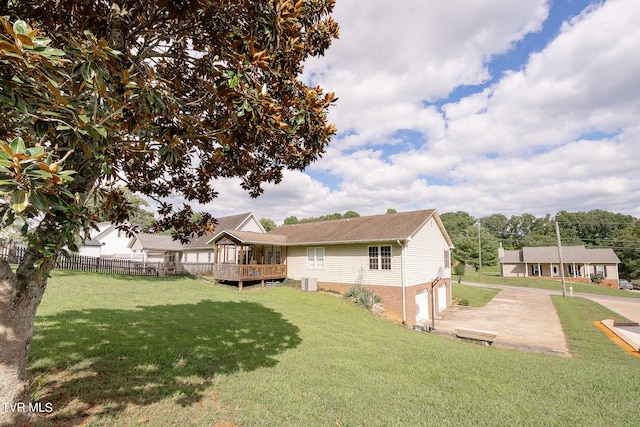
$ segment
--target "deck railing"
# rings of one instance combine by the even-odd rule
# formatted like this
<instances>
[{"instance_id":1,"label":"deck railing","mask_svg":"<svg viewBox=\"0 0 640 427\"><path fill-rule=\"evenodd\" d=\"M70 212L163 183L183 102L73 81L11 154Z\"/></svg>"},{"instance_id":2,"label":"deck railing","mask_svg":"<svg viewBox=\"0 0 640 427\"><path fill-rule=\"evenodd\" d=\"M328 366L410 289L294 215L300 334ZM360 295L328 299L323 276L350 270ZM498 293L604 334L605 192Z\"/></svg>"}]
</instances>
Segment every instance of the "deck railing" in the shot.
<instances>
[{"instance_id":1,"label":"deck railing","mask_svg":"<svg viewBox=\"0 0 640 427\"><path fill-rule=\"evenodd\" d=\"M287 272L286 264L245 264L241 265L235 264L214 264L214 277L216 280L231 281L236 281L240 282L245 281L282 279L286 278Z\"/></svg>"}]
</instances>

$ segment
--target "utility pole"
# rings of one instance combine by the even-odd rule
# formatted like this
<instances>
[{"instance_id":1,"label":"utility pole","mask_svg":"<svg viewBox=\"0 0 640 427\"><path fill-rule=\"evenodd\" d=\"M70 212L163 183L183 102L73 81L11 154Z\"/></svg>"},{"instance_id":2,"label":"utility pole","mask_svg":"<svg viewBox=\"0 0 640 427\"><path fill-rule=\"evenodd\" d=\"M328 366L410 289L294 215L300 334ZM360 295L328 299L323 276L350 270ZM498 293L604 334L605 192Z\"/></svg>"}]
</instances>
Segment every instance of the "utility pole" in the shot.
<instances>
[{"instance_id":1,"label":"utility pole","mask_svg":"<svg viewBox=\"0 0 640 427\"><path fill-rule=\"evenodd\" d=\"M479 273L479 277L481 277L482 273L481 271L482 267L482 261L481 250L482 252L481 243L481 223L479 219L478 222L478 247L479 257L478 255L479 261L479 267L478 271Z\"/></svg>"},{"instance_id":2,"label":"utility pole","mask_svg":"<svg viewBox=\"0 0 640 427\"><path fill-rule=\"evenodd\" d=\"M562 253L561 240L560 236L559 225L557 221L555 223L557 242L560 266L560 270L562 286L563 297L566 297L566 293L564 273L564 269Z\"/></svg>"}]
</instances>

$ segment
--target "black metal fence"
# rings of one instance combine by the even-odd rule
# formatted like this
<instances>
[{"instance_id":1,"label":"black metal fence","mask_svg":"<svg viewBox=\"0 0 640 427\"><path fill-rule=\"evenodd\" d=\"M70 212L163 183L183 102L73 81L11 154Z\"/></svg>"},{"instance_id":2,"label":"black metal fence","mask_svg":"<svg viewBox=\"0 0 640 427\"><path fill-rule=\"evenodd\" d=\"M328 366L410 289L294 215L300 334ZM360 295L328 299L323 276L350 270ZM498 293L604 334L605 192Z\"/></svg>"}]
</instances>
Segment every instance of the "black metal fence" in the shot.
<instances>
[{"instance_id":1,"label":"black metal fence","mask_svg":"<svg viewBox=\"0 0 640 427\"><path fill-rule=\"evenodd\" d=\"M213 270L213 266L193 264L195 265L183 265L179 263L172 263L168 264L157 262L146 262L118 259L84 256L73 254L65 255L61 254L58 258L55 266L60 269L120 275L147 276L176 275L174 274L197 274L204 275ZM20 263L25 255L25 248L13 246L0 247L0 258L14 264Z\"/></svg>"}]
</instances>

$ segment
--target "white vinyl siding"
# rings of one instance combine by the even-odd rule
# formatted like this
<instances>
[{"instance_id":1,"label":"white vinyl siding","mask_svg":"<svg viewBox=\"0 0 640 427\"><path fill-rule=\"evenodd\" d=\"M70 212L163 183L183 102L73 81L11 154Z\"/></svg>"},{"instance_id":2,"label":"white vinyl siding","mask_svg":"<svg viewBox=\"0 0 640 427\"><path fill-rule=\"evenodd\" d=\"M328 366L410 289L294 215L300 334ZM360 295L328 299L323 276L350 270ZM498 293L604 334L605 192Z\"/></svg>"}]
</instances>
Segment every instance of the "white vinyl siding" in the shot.
<instances>
[{"instance_id":1,"label":"white vinyl siding","mask_svg":"<svg viewBox=\"0 0 640 427\"><path fill-rule=\"evenodd\" d=\"M213 258L213 249L208 250L204 250L186 251L183 253L182 260L183 262L192 263L211 263Z\"/></svg>"},{"instance_id":2,"label":"white vinyl siding","mask_svg":"<svg viewBox=\"0 0 640 427\"><path fill-rule=\"evenodd\" d=\"M438 225L436 220L432 218L427 221L414 235L406 244L407 278L407 286L411 286L431 282L442 273L442 278L450 278L451 274L450 263L444 262L451 256L443 255L443 251L449 252L449 246ZM442 272L438 272L441 267Z\"/></svg>"},{"instance_id":3,"label":"white vinyl siding","mask_svg":"<svg viewBox=\"0 0 640 427\"><path fill-rule=\"evenodd\" d=\"M387 245L392 247L392 254L391 263L394 268L390 270L369 270L368 244L329 245L324 247L324 270L307 268L309 252L307 247L288 247L286 258L288 277L294 280L299 280L303 277L315 277L321 282L327 282L349 284L355 284L362 280L362 284L371 284L391 286L401 286L401 271L400 248L396 243Z\"/></svg>"}]
</instances>

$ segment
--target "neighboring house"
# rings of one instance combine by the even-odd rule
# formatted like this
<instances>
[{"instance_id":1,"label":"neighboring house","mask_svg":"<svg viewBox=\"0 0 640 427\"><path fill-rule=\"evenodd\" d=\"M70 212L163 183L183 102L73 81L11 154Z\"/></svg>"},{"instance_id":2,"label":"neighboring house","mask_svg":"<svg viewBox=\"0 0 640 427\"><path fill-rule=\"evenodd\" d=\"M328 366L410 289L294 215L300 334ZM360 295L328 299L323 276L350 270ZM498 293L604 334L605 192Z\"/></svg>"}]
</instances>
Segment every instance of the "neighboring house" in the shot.
<instances>
[{"instance_id":1,"label":"neighboring house","mask_svg":"<svg viewBox=\"0 0 640 427\"><path fill-rule=\"evenodd\" d=\"M212 242L216 245L216 263L214 277L220 280L238 281L241 287L243 281L290 278L296 280L308 277L316 279L320 288L342 292L355 285L364 285L382 297L385 312L408 324L424 323L451 305L451 286L450 251L454 247L436 211L419 211L282 226L264 234L223 230L217 233Z\"/></svg>"},{"instance_id":2,"label":"neighboring house","mask_svg":"<svg viewBox=\"0 0 640 427\"><path fill-rule=\"evenodd\" d=\"M182 245L179 241L175 240L169 235L145 233L138 233L129 239L128 247L133 253L132 259L150 263L163 263L175 266L180 260L182 252Z\"/></svg>"},{"instance_id":3,"label":"neighboring house","mask_svg":"<svg viewBox=\"0 0 640 427\"><path fill-rule=\"evenodd\" d=\"M185 263L214 263L214 246L208 244L214 237L216 233L205 233L204 235L193 239L187 244L183 246L181 261ZM221 230L231 230L246 231L258 233L266 233L257 217L252 213L244 213L236 215L218 218L217 223L215 227L216 231Z\"/></svg>"},{"instance_id":4,"label":"neighboring house","mask_svg":"<svg viewBox=\"0 0 640 427\"><path fill-rule=\"evenodd\" d=\"M84 241L84 246L79 250L79 254L85 256L96 256L108 258L128 259L132 259L133 252L128 246L130 238L126 231L118 230L115 224L106 222L97 224L98 230L90 229L90 238ZM95 247L100 246L99 250Z\"/></svg>"},{"instance_id":5,"label":"neighboring house","mask_svg":"<svg viewBox=\"0 0 640 427\"><path fill-rule=\"evenodd\" d=\"M620 260L611 248L589 248L579 245L577 246L561 246L564 269L564 276L575 281L589 282L593 274L599 274L604 278L601 284L618 288L618 267ZM527 277L560 278L561 274L558 246L544 246L542 247L525 247L520 250L505 250L499 247L500 275L506 277Z\"/></svg>"},{"instance_id":6,"label":"neighboring house","mask_svg":"<svg viewBox=\"0 0 640 427\"><path fill-rule=\"evenodd\" d=\"M102 243L97 240L89 238L84 240L83 246L79 248L79 255L83 256L96 257L101 257Z\"/></svg>"},{"instance_id":7,"label":"neighboring house","mask_svg":"<svg viewBox=\"0 0 640 427\"><path fill-rule=\"evenodd\" d=\"M146 233L136 233L133 238L124 231L118 230L115 224L106 222L98 224L98 230L91 229L90 234L90 239L85 240L84 245L79 251L80 255L150 262L163 262L170 259L174 262L189 263L213 263L213 246L207 244L215 235L211 233L192 239L190 243L183 245L172 240L171 236ZM253 213L245 213L236 215L218 218L217 229L241 230L259 233L265 233L264 229Z\"/></svg>"}]
</instances>

